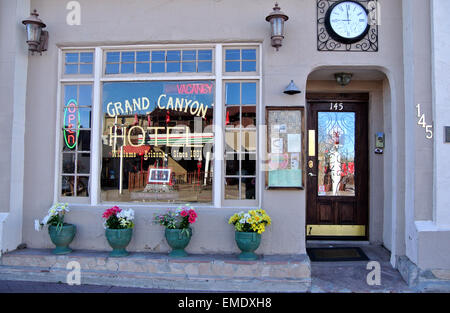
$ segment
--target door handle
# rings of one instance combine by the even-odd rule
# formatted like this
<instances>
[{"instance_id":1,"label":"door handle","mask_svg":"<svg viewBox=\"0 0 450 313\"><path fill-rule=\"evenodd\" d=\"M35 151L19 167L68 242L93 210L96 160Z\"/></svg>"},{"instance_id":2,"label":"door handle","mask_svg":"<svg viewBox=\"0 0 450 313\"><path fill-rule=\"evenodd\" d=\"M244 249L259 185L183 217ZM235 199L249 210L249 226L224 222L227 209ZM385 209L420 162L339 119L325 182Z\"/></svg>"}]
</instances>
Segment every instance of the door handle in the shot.
<instances>
[{"instance_id":1,"label":"door handle","mask_svg":"<svg viewBox=\"0 0 450 313\"><path fill-rule=\"evenodd\" d=\"M310 173L307 174L311 177L317 177L317 175L310 172Z\"/></svg>"}]
</instances>

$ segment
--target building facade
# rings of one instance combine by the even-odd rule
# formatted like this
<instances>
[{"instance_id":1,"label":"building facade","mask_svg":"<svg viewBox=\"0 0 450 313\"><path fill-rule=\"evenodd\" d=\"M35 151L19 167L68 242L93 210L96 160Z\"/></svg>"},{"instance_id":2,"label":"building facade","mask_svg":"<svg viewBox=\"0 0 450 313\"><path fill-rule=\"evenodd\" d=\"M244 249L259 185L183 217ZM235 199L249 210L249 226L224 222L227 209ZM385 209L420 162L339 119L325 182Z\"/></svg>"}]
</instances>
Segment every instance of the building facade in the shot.
<instances>
[{"instance_id":1,"label":"building facade","mask_svg":"<svg viewBox=\"0 0 450 313\"><path fill-rule=\"evenodd\" d=\"M164 252L169 250L159 226L152 223L152 215L188 202L199 210L188 253L234 253L238 251L228 219L236 211L263 207L272 218L258 252L265 255L306 254L307 240L357 240L384 245L391 253L391 262L411 284L417 282L414 275L431 271L438 278L447 279L450 271L450 210L448 157L450 150L445 126L450 126L448 57L450 4L445 0L380 0L376 1L284 0L278 4L289 18L285 23L285 36L279 49L272 47L271 26L265 19L274 4L269 1L206 0L196 1L108 1L0 0L0 54L2 102L0 145L2 176L0 219L0 252L14 251L21 242L32 248L51 248L46 232L35 233L34 220L42 218L55 202L68 202L71 209L68 221L77 225L77 235L72 245L73 249L108 250L100 214L113 205L135 209L137 220L130 251ZM49 33L48 49L42 54L29 55L23 21L36 8ZM339 27L339 10L356 15L341 21L360 20L359 9L364 7L363 29ZM301 93L289 94L283 92L292 79Z\"/></svg>"}]
</instances>

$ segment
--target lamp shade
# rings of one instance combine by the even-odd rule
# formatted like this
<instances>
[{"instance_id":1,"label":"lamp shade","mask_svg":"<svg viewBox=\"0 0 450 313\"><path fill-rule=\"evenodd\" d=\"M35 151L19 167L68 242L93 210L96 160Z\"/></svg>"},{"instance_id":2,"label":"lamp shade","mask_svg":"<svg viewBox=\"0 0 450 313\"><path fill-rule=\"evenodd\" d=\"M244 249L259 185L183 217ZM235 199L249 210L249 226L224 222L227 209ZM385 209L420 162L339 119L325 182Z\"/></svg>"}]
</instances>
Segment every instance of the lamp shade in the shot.
<instances>
[{"instance_id":1,"label":"lamp shade","mask_svg":"<svg viewBox=\"0 0 450 313\"><path fill-rule=\"evenodd\" d=\"M295 84L293 80L291 80L290 84L287 86L283 92L286 94L291 95L297 94L301 92L297 86Z\"/></svg>"}]
</instances>

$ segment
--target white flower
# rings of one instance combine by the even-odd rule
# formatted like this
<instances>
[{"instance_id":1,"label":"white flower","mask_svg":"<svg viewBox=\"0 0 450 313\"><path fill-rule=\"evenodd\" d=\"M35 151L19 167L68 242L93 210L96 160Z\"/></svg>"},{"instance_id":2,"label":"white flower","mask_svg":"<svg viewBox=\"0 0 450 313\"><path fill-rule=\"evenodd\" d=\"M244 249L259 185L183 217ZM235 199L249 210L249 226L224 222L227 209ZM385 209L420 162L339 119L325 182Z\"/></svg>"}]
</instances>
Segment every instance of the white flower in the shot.
<instances>
[{"instance_id":1,"label":"white flower","mask_svg":"<svg viewBox=\"0 0 450 313\"><path fill-rule=\"evenodd\" d=\"M246 219L244 218L243 218L239 221L241 224L245 224L246 223Z\"/></svg>"},{"instance_id":2,"label":"white flower","mask_svg":"<svg viewBox=\"0 0 450 313\"><path fill-rule=\"evenodd\" d=\"M42 228L43 225L40 223L38 219L37 218L34 222L34 224L35 230L39 232Z\"/></svg>"},{"instance_id":3,"label":"white flower","mask_svg":"<svg viewBox=\"0 0 450 313\"><path fill-rule=\"evenodd\" d=\"M127 221L130 221L134 219L134 211L131 209L125 209L123 210L117 214L117 218L120 219L118 220L123 219Z\"/></svg>"},{"instance_id":4,"label":"white flower","mask_svg":"<svg viewBox=\"0 0 450 313\"><path fill-rule=\"evenodd\" d=\"M51 215L49 214L45 216L42 221L41 224L46 225L48 221L51 217Z\"/></svg>"}]
</instances>

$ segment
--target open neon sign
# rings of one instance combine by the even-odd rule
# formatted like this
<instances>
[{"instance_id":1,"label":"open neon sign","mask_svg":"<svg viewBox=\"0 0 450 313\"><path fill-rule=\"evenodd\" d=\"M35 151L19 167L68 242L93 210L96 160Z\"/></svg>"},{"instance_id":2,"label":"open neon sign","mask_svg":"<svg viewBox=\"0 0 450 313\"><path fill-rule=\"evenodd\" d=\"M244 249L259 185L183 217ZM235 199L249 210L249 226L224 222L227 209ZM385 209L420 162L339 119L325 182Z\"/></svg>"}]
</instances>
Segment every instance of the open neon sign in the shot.
<instances>
[{"instance_id":1,"label":"open neon sign","mask_svg":"<svg viewBox=\"0 0 450 313\"><path fill-rule=\"evenodd\" d=\"M70 99L67 104L67 106L64 112L64 124L66 127L64 130L64 138L66 146L70 149L73 149L76 145L78 140L79 134L79 127L74 131L75 126L80 126L78 125L80 118L80 114L78 109L76 100ZM77 122L78 119L78 123Z\"/></svg>"}]
</instances>

